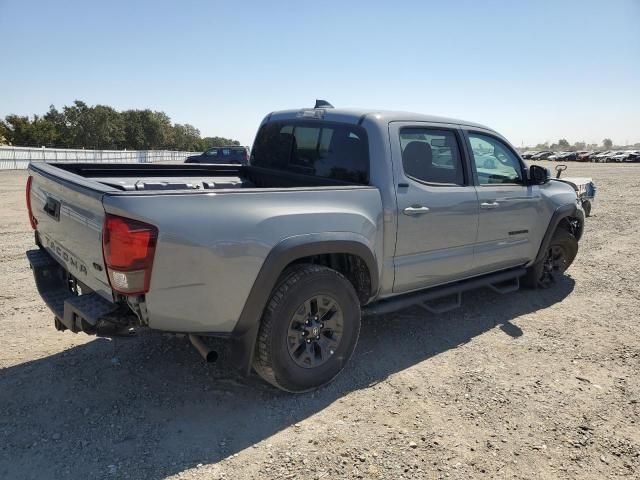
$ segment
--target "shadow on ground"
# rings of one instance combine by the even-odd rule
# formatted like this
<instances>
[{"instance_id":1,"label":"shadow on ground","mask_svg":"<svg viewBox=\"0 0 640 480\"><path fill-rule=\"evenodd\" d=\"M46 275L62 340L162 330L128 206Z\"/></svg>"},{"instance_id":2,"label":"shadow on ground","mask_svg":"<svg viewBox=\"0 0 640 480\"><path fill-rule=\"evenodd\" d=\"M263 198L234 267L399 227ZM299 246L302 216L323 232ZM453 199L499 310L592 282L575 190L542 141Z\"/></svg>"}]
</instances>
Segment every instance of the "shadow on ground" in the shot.
<instances>
[{"instance_id":1,"label":"shadow on ground","mask_svg":"<svg viewBox=\"0 0 640 480\"><path fill-rule=\"evenodd\" d=\"M130 478L159 479L197 465L215 463L317 413L350 391L366 388L396 373L469 341L496 326L515 340L526 333L510 321L561 301L573 291L574 281L567 276L553 290L516 292L502 296L486 289L466 294L465 307L443 315L428 314L420 309L406 310L397 314L365 319L358 347L344 373L332 384L312 394L294 396L280 392L255 377L244 378L235 374L223 358L217 365L205 365L186 339L149 333L133 339L98 339L51 356L0 371L0 478L86 478L122 476L128 471ZM54 331L50 335L72 335Z\"/></svg>"}]
</instances>

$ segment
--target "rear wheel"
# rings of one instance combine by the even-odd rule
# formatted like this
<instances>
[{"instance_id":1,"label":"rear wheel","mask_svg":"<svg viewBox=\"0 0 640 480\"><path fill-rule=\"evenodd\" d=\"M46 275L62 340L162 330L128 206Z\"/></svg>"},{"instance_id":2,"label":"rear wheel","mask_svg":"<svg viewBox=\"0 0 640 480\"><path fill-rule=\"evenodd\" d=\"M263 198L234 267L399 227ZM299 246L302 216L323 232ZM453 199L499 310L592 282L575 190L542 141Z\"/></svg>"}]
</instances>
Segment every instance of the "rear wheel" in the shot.
<instances>
[{"instance_id":1,"label":"rear wheel","mask_svg":"<svg viewBox=\"0 0 640 480\"><path fill-rule=\"evenodd\" d=\"M331 381L343 368L353 353L360 332L360 307L358 297L352 284L340 273L324 266L304 264L293 267L283 274L272 295L263 315L257 341L253 365L257 373L266 381L281 389L292 392L302 392L314 389Z\"/></svg>"},{"instance_id":2,"label":"rear wheel","mask_svg":"<svg viewBox=\"0 0 640 480\"><path fill-rule=\"evenodd\" d=\"M552 287L569 267L576 257L578 250L578 242L574 235L562 228L558 228L555 232L546 250L542 260L531 266L522 280L523 285L530 288L540 288L544 289Z\"/></svg>"}]
</instances>

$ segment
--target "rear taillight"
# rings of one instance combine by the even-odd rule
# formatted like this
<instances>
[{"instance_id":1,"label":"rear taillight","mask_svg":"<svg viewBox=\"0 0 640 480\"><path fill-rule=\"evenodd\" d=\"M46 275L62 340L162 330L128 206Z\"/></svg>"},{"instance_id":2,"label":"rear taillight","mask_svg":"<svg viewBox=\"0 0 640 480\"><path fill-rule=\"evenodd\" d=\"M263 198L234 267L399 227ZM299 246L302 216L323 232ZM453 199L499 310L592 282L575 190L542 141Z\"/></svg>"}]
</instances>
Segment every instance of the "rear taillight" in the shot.
<instances>
[{"instance_id":1,"label":"rear taillight","mask_svg":"<svg viewBox=\"0 0 640 480\"><path fill-rule=\"evenodd\" d=\"M155 226L142 222L118 216L107 214L105 220L103 230L103 253L109 279L112 289L123 294L142 294L148 292L155 249L158 235L158 231Z\"/></svg>"},{"instance_id":2,"label":"rear taillight","mask_svg":"<svg viewBox=\"0 0 640 480\"><path fill-rule=\"evenodd\" d=\"M31 189L33 176L29 176L27 180L26 187L26 202L28 213L29 219L31 226L35 231L37 223L33 215L32 211L31 200Z\"/></svg>"}]
</instances>

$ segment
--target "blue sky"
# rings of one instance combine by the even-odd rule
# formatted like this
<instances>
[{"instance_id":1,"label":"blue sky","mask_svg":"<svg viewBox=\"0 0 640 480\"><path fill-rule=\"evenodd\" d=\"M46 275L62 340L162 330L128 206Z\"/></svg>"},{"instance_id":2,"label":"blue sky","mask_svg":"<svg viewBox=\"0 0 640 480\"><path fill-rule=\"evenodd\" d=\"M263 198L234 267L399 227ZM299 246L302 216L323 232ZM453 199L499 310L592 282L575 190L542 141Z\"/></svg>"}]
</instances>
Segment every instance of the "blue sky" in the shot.
<instances>
[{"instance_id":1,"label":"blue sky","mask_svg":"<svg viewBox=\"0 0 640 480\"><path fill-rule=\"evenodd\" d=\"M76 99L110 105L118 109L149 108L165 111L174 122L194 124L205 135L233 137L250 144L262 116L273 110L311 106L316 98L329 99L335 106L406 110L474 120L497 129L518 146L566 137L570 141L600 142L606 136L617 142L640 142L640 0L476 1L465 0L404 2L350 1L293 2L201 1L54 1L0 0L0 31L4 40L0 62L0 117L10 113L27 114L44 113L52 103L59 107Z\"/></svg>"}]
</instances>

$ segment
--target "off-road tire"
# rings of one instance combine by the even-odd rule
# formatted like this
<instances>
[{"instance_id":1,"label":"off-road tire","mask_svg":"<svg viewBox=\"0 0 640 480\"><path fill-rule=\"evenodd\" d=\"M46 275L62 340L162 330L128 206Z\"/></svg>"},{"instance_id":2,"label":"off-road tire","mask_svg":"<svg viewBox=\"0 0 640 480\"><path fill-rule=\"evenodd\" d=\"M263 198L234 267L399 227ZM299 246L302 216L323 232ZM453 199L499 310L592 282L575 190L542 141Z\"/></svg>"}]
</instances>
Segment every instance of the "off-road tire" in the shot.
<instances>
[{"instance_id":1,"label":"off-road tire","mask_svg":"<svg viewBox=\"0 0 640 480\"><path fill-rule=\"evenodd\" d=\"M527 269L527 273L521 278L521 284L527 288L540 289L544 289L552 287L560 276L568 269L573 262L578 252L578 242L575 236L568 231L562 228L558 228L554 233L552 238L541 261L536 263ZM557 252L561 251L563 258L555 264L551 269L549 265L555 262L550 257L554 251Z\"/></svg>"},{"instance_id":2,"label":"off-road tire","mask_svg":"<svg viewBox=\"0 0 640 480\"><path fill-rule=\"evenodd\" d=\"M333 380L342 370L353 353L359 336L361 316L360 305L357 294L353 286L341 273L323 266L311 264L300 264L286 270L279 279L263 313L257 339L253 363L254 369L264 380L285 391L299 393L315 389ZM316 295L330 295L342 310L343 324L342 335L334 354L323 364L313 368L303 368L296 363L290 354L287 339L291 320L305 300Z\"/></svg>"}]
</instances>

